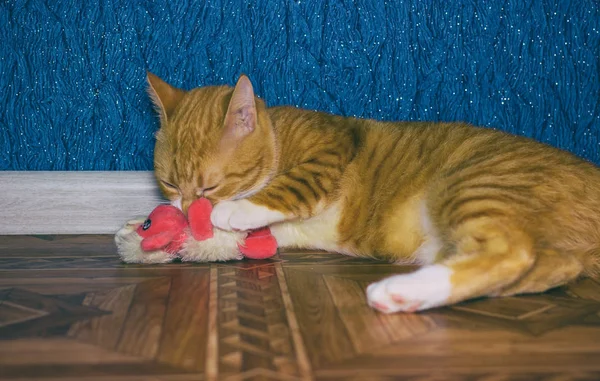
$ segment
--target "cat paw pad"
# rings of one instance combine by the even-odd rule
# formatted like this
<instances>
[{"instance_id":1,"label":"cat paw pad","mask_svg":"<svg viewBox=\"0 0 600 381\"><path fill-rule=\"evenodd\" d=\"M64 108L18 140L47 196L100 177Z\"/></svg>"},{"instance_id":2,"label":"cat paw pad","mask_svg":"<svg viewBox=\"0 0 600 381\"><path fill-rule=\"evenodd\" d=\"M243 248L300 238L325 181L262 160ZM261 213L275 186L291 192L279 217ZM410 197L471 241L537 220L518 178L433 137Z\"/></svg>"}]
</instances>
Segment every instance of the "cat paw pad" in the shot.
<instances>
[{"instance_id":1,"label":"cat paw pad","mask_svg":"<svg viewBox=\"0 0 600 381\"><path fill-rule=\"evenodd\" d=\"M367 299L370 306L384 313L405 312L415 312L439 306L444 305L448 299L451 293L451 285L450 281L451 271L448 267L441 265L430 265L422 268L413 273L393 276L372 284L367 289Z\"/></svg>"}]
</instances>

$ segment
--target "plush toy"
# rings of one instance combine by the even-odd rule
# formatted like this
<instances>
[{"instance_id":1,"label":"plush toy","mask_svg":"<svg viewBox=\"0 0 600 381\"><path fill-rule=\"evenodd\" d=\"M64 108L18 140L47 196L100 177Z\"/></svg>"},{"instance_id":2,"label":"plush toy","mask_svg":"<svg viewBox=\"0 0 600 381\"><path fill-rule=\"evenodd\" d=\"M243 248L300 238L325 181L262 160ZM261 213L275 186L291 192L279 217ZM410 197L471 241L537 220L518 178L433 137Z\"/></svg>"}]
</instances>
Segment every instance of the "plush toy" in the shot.
<instances>
[{"instance_id":1,"label":"plush toy","mask_svg":"<svg viewBox=\"0 0 600 381\"><path fill-rule=\"evenodd\" d=\"M185 261L217 261L246 258L255 259L266 259L276 254L277 244L268 227L262 228L248 233L240 232L227 232L217 229L213 229L210 219L212 208L210 201L204 197L193 201L188 210L188 219L179 208L168 205L161 205L155 208L145 220L131 221L120 230L115 237L119 253L125 262L142 263L161 263L170 261L178 257Z\"/></svg>"}]
</instances>

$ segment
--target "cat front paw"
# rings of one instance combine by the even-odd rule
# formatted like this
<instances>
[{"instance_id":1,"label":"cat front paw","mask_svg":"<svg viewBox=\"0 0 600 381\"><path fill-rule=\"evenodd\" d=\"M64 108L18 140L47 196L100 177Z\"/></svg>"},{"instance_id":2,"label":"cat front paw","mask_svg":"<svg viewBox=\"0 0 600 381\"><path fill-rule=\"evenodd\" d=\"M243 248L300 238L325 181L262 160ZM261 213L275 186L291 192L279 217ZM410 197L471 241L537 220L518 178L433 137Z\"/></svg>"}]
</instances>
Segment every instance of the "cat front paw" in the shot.
<instances>
[{"instance_id":1,"label":"cat front paw","mask_svg":"<svg viewBox=\"0 0 600 381\"><path fill-rule=\"evenodd\" d=\"M446 303L451 294L451 284L450 279L452 272L448 267L441 265L426 266L412 273L392 276L375 283L369 285L366 292L369 305L374 308L384 313L407 312L415 312L447 304Z\"/></svg>"},{"instance_id":2,"label":"cat front paw","mask_svg":"<svg viewBox=\"0 0 600 381\"><path fill-rule=\"evenodd\" d=\"M245 231L260 228L284 220L285 216L281 212L275 211L263 206L257 205L247 200L243 200L227 201L223 201L215 205L211 214L211 221L214 226L220 229L231 231Z\"/></svg>"}]
</instances>

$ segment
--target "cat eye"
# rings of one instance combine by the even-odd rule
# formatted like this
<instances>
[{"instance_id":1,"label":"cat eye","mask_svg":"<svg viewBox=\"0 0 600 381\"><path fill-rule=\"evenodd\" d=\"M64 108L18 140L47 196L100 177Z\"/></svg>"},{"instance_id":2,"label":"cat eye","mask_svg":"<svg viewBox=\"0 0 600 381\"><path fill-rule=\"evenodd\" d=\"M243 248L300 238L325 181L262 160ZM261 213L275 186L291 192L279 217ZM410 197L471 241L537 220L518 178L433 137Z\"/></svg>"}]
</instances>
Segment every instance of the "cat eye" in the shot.
<instances>
[{"instance_id":1,"label":"cat eye","mask_svg":"<svg viewBox=\"0 0 600 381\"><path fill-rule=\"evenodd\" d=\"M203 189L201 191L202 194L205 195L214 191L218 186L218 184L216 184L216 185L208 187L206 187Z\"/></svg>"},{"instance_id":2,"label":"cat eye","mask_svg":"<svg viewBox=\"0 0 600 381\"><path fill-rule=\"evenodd\" d=\"M170 183L163 180L161 180L161 182L164 186L173 190L179 192L179 188L174 185Z\"/></svg>"}]
</instances>

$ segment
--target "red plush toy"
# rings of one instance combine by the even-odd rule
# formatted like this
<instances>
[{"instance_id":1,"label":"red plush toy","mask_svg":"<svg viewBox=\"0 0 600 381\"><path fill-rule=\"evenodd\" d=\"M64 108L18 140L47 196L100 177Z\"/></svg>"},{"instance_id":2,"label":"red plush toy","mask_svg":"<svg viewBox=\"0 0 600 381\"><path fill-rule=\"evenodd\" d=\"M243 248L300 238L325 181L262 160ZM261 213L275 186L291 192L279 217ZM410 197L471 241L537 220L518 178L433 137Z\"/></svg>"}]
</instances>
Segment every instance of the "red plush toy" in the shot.
<instances>
[{"instance_id":1,"label":"red plush toy","mask_svg":"<svg viewBox=\"0 0 600 381\"><path fill-rule=\"evenodd\" d=\"M201 198L194 201L189 207L187 220L182 211L171 205L161 205L155 208L144 222L135 230L142 238L141 245L142 251L149 251L162 250L174 256L181 250L184 243L189 237L190 232L195 241L202 241L213 237L213 228L210 219L212 205L208 199ZM244 243L238 245L239 250L245 257L253 259L264 259L275 255L277 250L277 243L268 226L248 233Z\"/></svg>"}]
</instances>

